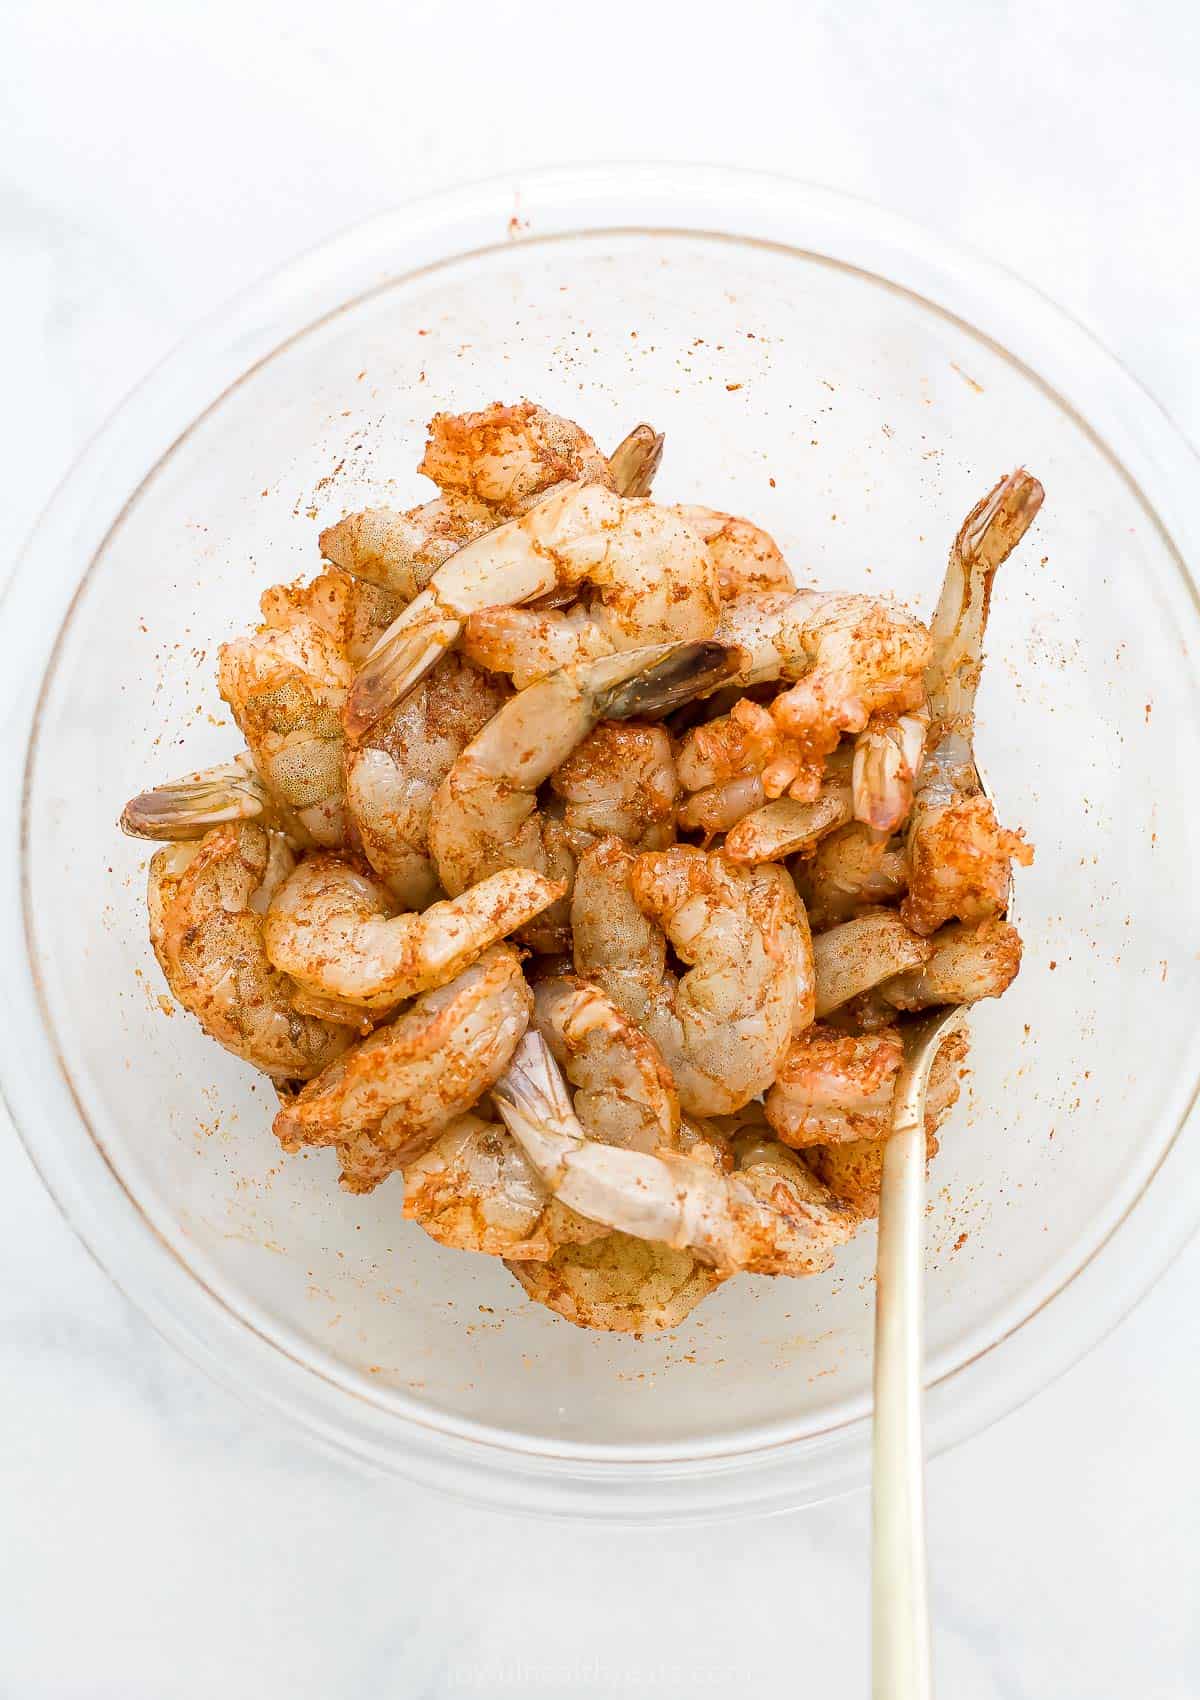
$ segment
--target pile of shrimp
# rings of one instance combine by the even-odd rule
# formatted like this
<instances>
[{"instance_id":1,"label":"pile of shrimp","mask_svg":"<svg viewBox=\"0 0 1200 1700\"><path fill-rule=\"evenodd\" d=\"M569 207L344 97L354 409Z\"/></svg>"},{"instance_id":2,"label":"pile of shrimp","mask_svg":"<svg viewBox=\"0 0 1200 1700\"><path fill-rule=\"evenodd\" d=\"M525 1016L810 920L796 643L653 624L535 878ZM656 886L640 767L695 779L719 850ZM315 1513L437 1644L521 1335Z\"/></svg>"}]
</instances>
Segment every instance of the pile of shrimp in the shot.
<instances>
[{"instance_id":1,"label":"pile of shrimp","mask_svg":"<svg viewBox=\"0 0 1200 1700\"><path fill-rule=\"evenodd\" d=\"M798 587L775 541L746 518L649 499L664 439L643 423L607 456L580 426L526 402L433 418L420 468L439 492L421 507L354 512L320 534L321 572L263 595L259 625L221 646L217 682L245 745L227 764L140 794L121 817L127 833L165 841L149 865L150 942L172 993L213 1039L271 1079L280 1100L273 1130L285 1150L332 1146L343 1188L362 1194L397 1176L404 1215L444 1246L502 1259L531 1298L580 1326L640 1332L672 1326L733 1275L799 1276L822 1271L878 1205L882 1157L910 1012L1000 995L1018 971L1022 946L1007 916L1012 863L1032 858L1022 836L1000 826L974 766L974 705L993 576L1038 513L1042 487L1022 469L1002 479L973 509L956 537L931 625L887 599ZM966 1042L955 1034L936 1061L927 1108L928 1151L959 1090Z\"/></svg>"}]
</instances>

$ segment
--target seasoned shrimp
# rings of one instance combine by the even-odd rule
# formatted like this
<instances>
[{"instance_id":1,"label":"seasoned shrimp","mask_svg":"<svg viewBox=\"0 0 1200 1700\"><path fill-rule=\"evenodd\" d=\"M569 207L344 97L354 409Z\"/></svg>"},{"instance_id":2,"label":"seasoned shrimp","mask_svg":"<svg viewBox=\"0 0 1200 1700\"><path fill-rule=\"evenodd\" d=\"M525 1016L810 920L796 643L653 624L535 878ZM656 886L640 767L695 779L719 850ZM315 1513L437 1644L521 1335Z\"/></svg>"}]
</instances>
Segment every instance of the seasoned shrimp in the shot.
<instances>
[{"instance_id":1,"label":"seasoned shrimp","mask_svg":"<svg viewBox=\"0 0 1200 1700\"><path fill-rule=\"evenodd\" d=\"M453 979L492 946L526 923L564 894L564 888L525 868L508 868L485 879L456 898L432 904L421 913L397 913L388 888L353 863L330 853L317 853L300 862L272 898L263 929L269 961L307 991L359 1005L367 1011L380 1012Z\"/></svg>"},{"instance_id":2,"label":"seasoned shrimp","mask_svg":"<svg viewBox=\"0 0 1200 1700\"><path fill-rule=\"evenodd\" d=\"M406 694L460 634L469 616L486 607L489 624L470 637L465 652L487 667L512 672L519 686L560 666L664 641L706 638L716 625L719 605L715 571L703 546L670 511L642 501L628 501L597 484L571 484L543 499L520 519L510 521L453 555L386 632L358 676L345 708L348 735L359 738L386 710ZM599 594L594 604L567 612L523 610L524 623L500 630L510 604L526 602L557 588L579 589L586 579Z\"/></svg>"},{"instance_id":3,"label":"seasoned shrimp","mask_svg":"<svg viewBox=\"0 0 1200 1700\"><path fill-rule=\"evenodd\" d=\"M231 760L141 793L128 802L118 824L128 836L160 841L181 842L201 838L216 825L245 820L256 820L266 826L285 827L284 816L257 775L248 751Z\"/></svg>"},{"instance_id":4,"label":"seasoned shrimp","mask_svg":"<svg viewBox=\"0 0 1200 1700\"><path fill-rule=\"evenodd\" d=\"M678 1147L680 1118L675 1084L657 1046L603 990L573 975L540 980L535 986L532 1024L542 1035L570 1084L575 1088L575 1111L590 1136L610 1144L646 1151Z\"/></svg>"},{"instance_id":5,"label":"seasoned shrimp","mask_svg":"<svg viewBox=\"0 0 1200 1700\"><path fill-rule=\"evenodd\" d=\"M1015 977L1020 967L1022 948L1019 934L1011 924L994 918L975 925L951 924L941 929L928 940L933 949L926 962L884 982L878 988L879 997L894 1009L912 1011L936 1005L970 1003L1002 995Z\"/></svg>"},{"instance_id":6,"label":"seasoned shrimp","mask_svg":"<svg viewBox=\"0 0 1200 1700\"><path fill-rule=\"evenodd\" d=\"M933 624L934 652L925 676L932 716L929 753L921 770L908 833L909 888L900 910L907 923L922 935L932 933L949 920L980 921L999 915L1007 905L1012 861L1029 864L1033 852L1020 835L999 827L990 802L982 793L973 755L974 703L982 666L982 645L995 572L1017 546L1042 505L1044 492L1039 482L1021 469L1001 480L968 516L955 539Z\"/></svg>"},{"instance_id":7,"label":"seasoned shrimp","mask_svg":"<svg viewBox=\"0 0 1200 1700\"><path fill-rule=\"evenodd\" d=\"M430 810L429 843L444 889L454 896L488 873L507 866L531 867L555 880L571 880L574 862L562 824L538 810L538 788L602 718L621 718L650 710L720 677L731 665L729 654L711 645L659 646L589 662L554 673L511 698L459 756L436 793ZM565 926L565 915L549 911L539 948L563 948L551 938Z\"/></svg>"},{"instance_id":8,"label":"seasoned shrimp","mask_svg":"<svg viewBox=\"0 0 1200 1700\"><path fill-rule=\"evenodd\" d=\"M423 994L389 1025L379 1028L330 1065L279 1111L273 1127L286 1151L309 1145L337 1147L343 1188L365 1193L428 1147L451 1121L470 1110L506 1067L528 1020L533 998L522 976L518 953L507 945L495 945L453 981Z\"/></svg>"},{"instance_id":9,"label":"seasoned shrimp","mask_svg":"<svg viewBox=\"0 0 1200 1700\"><path fill-rule=\"evenodd\" d=\"M344 837L341 709L354 673L341 644L330 632L320 596L307 587L275 587L262 598L263 623L255 632L220 646L217 684L245 739L260 779L285 808L292 812L317 844L335 848Z\"/></svg>"},{"instance_id":10,"label":"seasoned shrimp","mask_svg":"<svg viewBox=\"0 0 1200 1700\"><path fill-rule=\"evenodd\" d=\"M747 774L761 774L767 798L787 794L802 801L814 800L826 760L843 732L859 733L876 712L902 713L919 707L923 699L923 673L931 654L928 630L894 604L867 596L809 591L741 596L726 605L717 629L718 641L744 649L745 665L734 681L744 686L769 681L796 681L768 706L743 698L727 716L692 729L685 737L679 759L680 778L688 791L698 791Z\"/></svg>"},{"instance_id":11,"label":"seasoned shrimp","mask_svg":"<svg viewBox=\"0 0 1200 1700\"><path fill-rule=\"evenodd\" d=\"M815 800L804 803L788 796L767 802L742 818L727 835L724 853L737 862L753 863L777 860L811 851L823 837L850 820L853 809L850 750L845 747L832 753Z\"/></svg>"},{"instance_id":12,"label":"seasoned shrimp","mask_svg":"<svg viewBox=\"0 0 1200 1700\"><path fill-rule=\"evenodd\" d=\"M903 894L907 886L907 855L897 839L894 846L858 822L851 822L818 842L810 858L791 866L798 890L815 928L825 930L870 908L887 904Z\"/></svg>"},{"instance_id":13,"label":"seasoned shrimp","mask_svg":"<svg viewBox=\"0 0 1200 1700\"><path fill-rule=\"evenodd\" d=\"M816 988L815 1000L816 1014L819 1019L898 974L927 962L932 953L931 943L908 928L894 910L884 909L871 910L815 936L813 942Z\"/></svg>"},{"instance_id":14,"label":"seasoned shrimp","mask_svg":"<svg viewBox=\"0 0 1200 1700\"><path fill-rule=\"evenodd\" d=\"M518 515L555 485L569 481L611 486L609 463L590 436L574 422L525 400L515 405L494 403L479 412L460 414L439 413L429 422L429 435L418 471L430 478L447 496L481 503L503 516Z\"/></svg>"},{"instance_id":15,"label":"seasoned shrimp","mask_svg":"<svg viewBox=\"0 0 1200 1700\"><path fill-rule=\"evenodd\" d=\"M702 1116L733 1112L768 1086L792 1030L804 980L806 931L789 875L776 865L742 869L721 856L684 845L634 858L617 840L604 840L583 856L577 873L572 915L577 972L596 981L657 1044L674 1078L683 1110ZM667 938L690 970L679 979L665 967Z\"/></svg>"},{"instance_id":16,"label":"seasoned shrimp","mask_svg":"<svg viewBox=\"0 0 1200 1700\"><path fill-rule=\"evenodd\" d=\"M502 523L502 516L483 504L443 496L400 513L388 508L370 508L352 513L320 533L320 553L345 573L394 597L398 605L391 618L424 589L437 570L457 551Z\"/></svg>"},{"instance_id":17,"label":"seasoned shrimp","mask_svg":"<svg viewBox=\"0 0 1200 1700\"><path fill-rule=\"evenodd\" d=\"M622 497L641 498L649 496L654 478L662 458L665 437L648 424L642 422L625 437L608 458L608 470L612 488Z\"/></svg>"},{"instance_id":18,"label":"seasoned shrimp","mask_svg":"<svg viewBox=\"0 0 1200 1700\"><path fill-rule=\"evenodd\" d=\"M929 716L924 706L908 714L874 713L855 741L852 783L854 818L868 826L875 834L890 834L906 820L913 802L915 780L923 761Z\"/></svg>"},{"instance_id":19,"label":"seasoned shrimp","mask_svg":"<svg viewBox=\"0 0 1200 1700\"><path fill-rule=\"evenodd\" d=\"M599 837L614 834L638 849L658 849L674 842L676 805L680 791L670 737L662 726L601 721L550 776L552 791L565 803L561 818L571 842L581 847Z\"/></svg>"},{"instance_id":20,"label":"seasoned shrimp","mask_svg":"<svg viewBox=\"0 0 1200 1700\"><path fill-rule=\"evenodd\" d=\"M263 913L274 891L291 869L291 856L282 841L251 821L214 827L200 843L172 845L156 853L149 866L150 941L174 996L222 1046L279 1080L308 1079L326 1067L349 1043L345 1028L298 1012L292 1003L293 983L270 964L263 943Z\"/></svg>"},{"instance_id":21,"label":"seasoned shrimp","mask_svg":"<svg viewBox=\"0 0 1200 1700\"><path fill-rule=\"evenodd\" d=\"M842 1140L806 1149L805 1161L835 1197L862 1218L869 1219L878 1215L885 1137ZM947 1035L931 1068L925 1106L926 1160L931 1160L938 1150L937 1131L958 1099L968 1046L966 1033L959 1031Z\"/></svg>"},{"instance_id":22,"label":"seasoned shrimp","mask_svg":"<svg viewBox=\"0 0 1200 1700\"><path fill-rule=\"evenodd\" d=\"M432 797L463 750L502 706L508 694L501 680L476 668L454 651L444 656L415 690L372 730L367 741L346 751L346 805L366 858L405 908L422 909L440 893L439 877L429 847L429 822Z\"/></svg>"},{"instance_id":23,"label":"seasoned shrimp","mask_svg":"<svg viewBox=\"0 0 1200 1700\"><path fill-rule=\"evenodd\" d=\"M587 1243L565 1244L546 1262L509 1262L507 1266L530 1298L581 1328L639 1334L677 1328L697 1305L719 1287L723 1276L698 1261L690 1252L603 1229L600 1237Z\"/></svg>"},{"instance_id":24,"label":"seasoned shrimp","mask_svg":"<svg viewBox=\"0 0 1200 1700\"><path fill-rule=\"evenodd\" d=\"M404 1165L404 1216L418 1223L433 1239L448 1247L521 1261L550 1259L562 1246L607 1237L610 1231L602 1225L588 1221L555 1198L503 1123L488 1121L469 1113L452 1122L423 1154Z\"/></svg>"},{"instance_id":25,"label":"seasoned shrimp","mask_svg":"<svg viewBox=\"0 0 1200 1700\"><path fill-rule=\"evenodd\" d=\"M763 592L792 592L795 588L792 574L773 537L748 520L702 506L677 503L675 511L689 528L703 540L716 566L721 597L727 602L748 593Z\"/></svg>"},{"instance_id":26,"label":"seasoned shrimp","mask_svg":"<svg viewBox=\"0 0 1200 1700\"><path fill-rule=\"evenodd\" d=\"M766 1118L777 1137L792 1148L879 1136L886 1132L896 1077L904 1056L900 1035L893 1027L868 1035L845 1034L818 1022L794 1038L765 1099Z\"/></svg>"},{"instance_id":27,"label":"seasoned shrimp","mask_svg":"<svg viewBox=\"0 0 1200 1700\"><path fill-rule=\"evenodd\" d=\"M585 1216L637 1237L687 1251L725 1276L743 1270L766 1274L806 1275L830 1267L835 1247L850 1238L855 1222L787 1149L751 1138L734 1174L727 1173L701 1141L687 1154L666 1151L653 1155L589 1141L575 1116L563 1079L541 1034L529 1030L492 1095L509 1128L555 1196Z\"/></svg>"}]
</instances>

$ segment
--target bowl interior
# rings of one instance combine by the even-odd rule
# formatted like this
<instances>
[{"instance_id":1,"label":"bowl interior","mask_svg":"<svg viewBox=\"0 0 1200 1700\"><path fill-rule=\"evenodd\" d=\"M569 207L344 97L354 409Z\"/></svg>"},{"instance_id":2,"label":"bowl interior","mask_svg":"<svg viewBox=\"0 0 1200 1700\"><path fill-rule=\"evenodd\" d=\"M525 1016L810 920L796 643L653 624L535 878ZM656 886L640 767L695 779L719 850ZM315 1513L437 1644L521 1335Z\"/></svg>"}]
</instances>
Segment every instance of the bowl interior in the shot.
<instances>
[{"instance_id":1,"label":"bowl interior","mask_svg":"<svg viewBox=\"0 0 1200 1700\"><path fill-rule=\"evenodd\" d=\"M673 1334L642 1339L581 1333L527 1301L500 1263L443 1250L402 1219L400 1179L361 1199L337 1191L331 1153L283 1158L270 1133L271 1093L171 1006L145 937L144 848L117 837L113 822L130 793L233 752L240 742L214 686L216 644L252 622L264 587L317 569L320 526L367 502L406 505L429 494L414 472L429 415L527 395L579 419L607 446L644 417L668 434L657 494L746 512L775 533L802 581L897 594L928 613L958 521L1004 469L1024 462L1048 490L1040 522L997 581L980 715L979 753L1003 821L1027 828L1038 857L1017 888L1026 964L1009 997L974 1014L974 1082L946 1129L930 1187L928 1333L934 1376L967 1362L1039 1308L1088 1257L1130 1205L1173 1133L1199 975L1196 824L1186 811L1187 776L1200 770L1200 721L1169 545L1131 484L1087 430L1030 374L966 326L876 277L792 250L725 238L639 231L501 245L388 283L308 328L254 368L192 427L134 496L92 567L63 632L41 710L30 773L27 882L31 943L49 1020L78 1100L111 1167L175 1254L266 1339L368 1396L441 1425L484 1421L532 1448L642 1446L674 1456L823 1433L863 1411L868 1393L874 1235L865 1231L825 1278L732 1281Z\"/></svg>"}]
</instances>

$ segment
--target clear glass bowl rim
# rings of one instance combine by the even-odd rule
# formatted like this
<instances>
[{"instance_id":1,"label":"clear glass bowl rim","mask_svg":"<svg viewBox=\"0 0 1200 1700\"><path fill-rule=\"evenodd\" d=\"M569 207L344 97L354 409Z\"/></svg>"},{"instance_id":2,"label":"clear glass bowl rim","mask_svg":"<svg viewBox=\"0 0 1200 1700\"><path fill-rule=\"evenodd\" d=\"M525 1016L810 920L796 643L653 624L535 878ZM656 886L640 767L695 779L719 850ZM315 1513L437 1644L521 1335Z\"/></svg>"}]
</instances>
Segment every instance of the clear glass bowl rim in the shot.
<instances>
[{"instance_id":1,"label":"clear glass bowl rim","mask_svg":"<svg viewBox=\"0 0 1200 1700\"><path fill-rule=\"evenodd\" d=\"M70 471L35 529L5 593L0 628L7 842L0 863L0 928L12 983L11 1020L0 1036L0 1086L26 1149L63 1214L98 1262L162 1334L226 1386L298 1424L340 1454L483 1502L550 1514L672 1521L784 1509L863 1485L869 1470L869 1419L862 1417L800 1440L761 1435L673 1456L636 1447L539 1449L504 1432L414 1409L402 1417L283 1346L196 1278L157 1234L95 1143L44 1018L24 914L24 783L42 685L79 586L112 528L155 466L229 387L320 318L405 275L500 244L600 231L689 232L784 246L880 278L985 336L1045 387L1105 451L1173 546L1186 596L1198 605L1187 563L1200 562L1200 530L1183 493L1196 485L1196 456L1161 408L1084 328L1027 283L883 208L813 185L758 172L669 164L566 167L475 183L412 201L342 233L248 289L189 335L116 411ZM1193 1091L1154 1175L1105 1240L1037 1311L927 1390L927 1434L932 1453L968 1437L1029 1398L1109 1333L1176 1256L1200 1220L1200 1123Z\"/></svg>"}]
</instances>

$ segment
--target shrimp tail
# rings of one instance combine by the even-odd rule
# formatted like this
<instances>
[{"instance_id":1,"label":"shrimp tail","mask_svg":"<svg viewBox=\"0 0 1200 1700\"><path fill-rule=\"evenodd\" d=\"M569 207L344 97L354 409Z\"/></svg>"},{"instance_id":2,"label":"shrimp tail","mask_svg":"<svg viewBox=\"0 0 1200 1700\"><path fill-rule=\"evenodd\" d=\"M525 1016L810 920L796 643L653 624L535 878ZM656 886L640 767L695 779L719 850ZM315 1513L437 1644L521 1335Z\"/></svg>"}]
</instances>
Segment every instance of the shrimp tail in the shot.
<instances>
[{"instance_id":1,"label":"shrimp tail","mask_svg":"<svg viewBox=\"0 0 1200 1700\"><path fill-rule=\"evenodd\" d=\"M438 613L429 591L421 593L430 599L429 615L414 621L413 612L420 598L409 605L370 651L350 690L343 712L343 727L348 741L359 743L379 719L406 696L455 642L462 628L460 619Z\"/></svg>"},{"instance_id":2,"label":"shrimp tail","mask_svg":"<svg viewBox=\"0 0 1200 1700\"><path fill-rule=\"evenodd\" d=\"M527 1029L504 1075L492 1086L492 1096L508 1128L552 1189L561 1181L571 1148L584 1142L584 1134L576 1119L567 1087L544 1038L535 1029ZM549 1130L564 1129L554 1134Z\"/></svg>"},{"instance_id":3,"label":"shrimp tail","mask_svg":"<svg viewBox=\"0 0 1200 1700\"><path fill-rule=\"evenodd\" d=\"M617 446L609 458L608 465L616 493L627 498L644 498L649 496L654 478L662 459L665 437L644 421L636 426Z\"/></svg>"},{"instance_id":4,"label":"shrimp tail","mask_svg":"<svg viewBox=\"0 0 1200 1700\"><path fill-rule=\"evenodd\" d=\"M178 842L202 838L216 825L239 821L261 820L272 825L273 808L268 793L252 769L240 760L212 768L187 780L169 783L139 794L128 802L119 820L120 829L129 836L150 840Z\"/></svg>"},{"instance_id":5,"label":"shrimp tail","mask_svg":"<svg viewBox=\"0 0 1200 1700\"><path fill-rule=\"evenodd\" d=\"M602 717L612 719L662 715L697 696L710 692L738 671L743 661L743 652L738 646L727 646L711 640L672 645L647 667L644 660L650 651L627 652L621 659L627 661L635 654L642 656L641 670L610 685L603 702Z\"/></svg>"}]
</instances>

